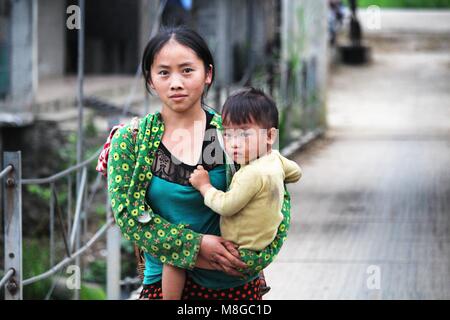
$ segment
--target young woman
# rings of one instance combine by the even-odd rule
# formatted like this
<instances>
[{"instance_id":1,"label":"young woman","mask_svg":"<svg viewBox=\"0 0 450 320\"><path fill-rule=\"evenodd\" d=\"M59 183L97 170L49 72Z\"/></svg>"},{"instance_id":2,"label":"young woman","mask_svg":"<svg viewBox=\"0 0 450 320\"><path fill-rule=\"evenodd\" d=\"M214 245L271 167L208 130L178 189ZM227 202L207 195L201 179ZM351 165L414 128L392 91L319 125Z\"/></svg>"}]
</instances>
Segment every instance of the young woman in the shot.
<instances>
[{"instance_id":1,"label":"young woman","mask_svg":"<svg viewBox=\"0 0 450 320\"><path fill-rule=\"evenodd\" d=\"M145 253L146 265L141 299L162 299L161 281L163 264L169 264L187 270L187 277L182 299L261 299L258 273L273 260L284 242L290 222L290 199L286 190L282 211L283 219L274 242L262 251L238 250L236 245L220 237L220 216L203 204L203 196L189 183L189 177L199 164L208 171L213 187L226 192L235 169L233 161L227 161L223 148L221 133L222 128L220 115L203 104L203 99L214 80L214 62L207 43L194 31L181 26L163 30L149 41L143 55L142 67L147 89L155 92L162 103L162 110L139 120L138 132L134 132L129 124L116 132L111 141L107 168L108 176L108 189L115 218L125 238L136 242ZM215 270L196 268L196 263L200 260L207 261Z\"/></svg>"}]
</instances>

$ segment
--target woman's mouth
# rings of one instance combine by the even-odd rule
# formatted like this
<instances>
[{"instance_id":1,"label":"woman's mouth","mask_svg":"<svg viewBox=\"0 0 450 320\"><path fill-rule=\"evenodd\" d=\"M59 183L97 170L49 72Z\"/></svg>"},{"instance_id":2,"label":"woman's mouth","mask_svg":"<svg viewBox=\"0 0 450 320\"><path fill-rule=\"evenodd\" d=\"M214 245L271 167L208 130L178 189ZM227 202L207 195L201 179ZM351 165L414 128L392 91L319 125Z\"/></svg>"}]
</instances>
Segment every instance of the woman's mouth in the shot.
<instances>
[{"instance_id":1,"label":"woman's mouth","mask_svg":"<svg viewBox=\"0 0 450 320\"><path fill-rule=\"evenodd\" d=\"M171 99L176 102L183 101L187 96L188 95L177 94L175 95L173 95L169 97Z\"/></svg>"}]
</instances>

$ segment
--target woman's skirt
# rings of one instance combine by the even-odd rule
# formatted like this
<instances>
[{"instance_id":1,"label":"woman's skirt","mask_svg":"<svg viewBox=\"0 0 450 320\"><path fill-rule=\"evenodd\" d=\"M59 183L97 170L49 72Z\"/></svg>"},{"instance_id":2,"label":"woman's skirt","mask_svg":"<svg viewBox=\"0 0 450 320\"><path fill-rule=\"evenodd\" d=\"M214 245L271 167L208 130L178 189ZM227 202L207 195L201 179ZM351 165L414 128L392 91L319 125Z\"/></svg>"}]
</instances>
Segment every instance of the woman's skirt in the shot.
<instances>
[{"instance_id":1,"label":"woman's skirt","mask_svg":"<svg viewBox=\"0 0 450 320\"><path fill-rule=\"evenodd\" d=\"M238 287L216 290L206 288L196 283L188 275L182 295L182 300L262 300L260 288L260 279L258 278ZM157 282L149 285L144 285L139 297L140 300L157 300L162 299L162 285L161 280Z\"/></svg>"}]
</instances>

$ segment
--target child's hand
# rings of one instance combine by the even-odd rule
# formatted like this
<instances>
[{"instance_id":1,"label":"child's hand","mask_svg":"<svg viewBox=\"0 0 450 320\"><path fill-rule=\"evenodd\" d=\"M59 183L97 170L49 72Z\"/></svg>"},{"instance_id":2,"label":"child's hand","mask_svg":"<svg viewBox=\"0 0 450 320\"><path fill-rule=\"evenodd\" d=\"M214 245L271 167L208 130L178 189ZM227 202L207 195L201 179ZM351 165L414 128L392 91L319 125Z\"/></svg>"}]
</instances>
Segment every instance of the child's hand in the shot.
<instances>
[{"instance_id":1,"label":"child's hand","mask_svg":"<svg viewBox=\"0 0 450 320\"><path fill-rule=\"evenodd\" d=\"M205 192L211 187L212 187L210 181L208 173L201 165L197 165L197 169L194 170L189 179L189 181L192 185L192 186L198 190L204 195Z\"/></svg>"}]
</instances>

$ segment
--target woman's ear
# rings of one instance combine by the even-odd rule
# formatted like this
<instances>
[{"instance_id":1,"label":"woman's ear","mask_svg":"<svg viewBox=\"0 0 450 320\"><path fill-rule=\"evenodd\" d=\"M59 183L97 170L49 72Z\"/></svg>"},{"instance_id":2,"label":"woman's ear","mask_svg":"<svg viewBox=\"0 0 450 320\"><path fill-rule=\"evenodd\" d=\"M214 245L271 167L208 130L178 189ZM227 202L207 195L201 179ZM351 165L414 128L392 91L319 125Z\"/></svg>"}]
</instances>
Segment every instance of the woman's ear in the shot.
<instances>
[{"instance_id":1,"label":"woman's ear","mask_svg":"<svg viewBox=\"0 0 450 320\"><path fill-rule=\"evenodd\" d=\"M147 75L145 77L146 82L147 86L151 88L153 90L155 90L155 88L152 82L151 74L151 70L149 70Z\"/></svg>"},{"instance_id":2,"label":"woman's ear","mask_svg":"<svg viewBox=\"0 0 450 320\"><path fill-rule=\"evenodd\" d=\"M208 69L206 73L206 75L205 84L210 85L212 82L213 67L212 64L210 64Z\"/></svg>"}]
</instances>

